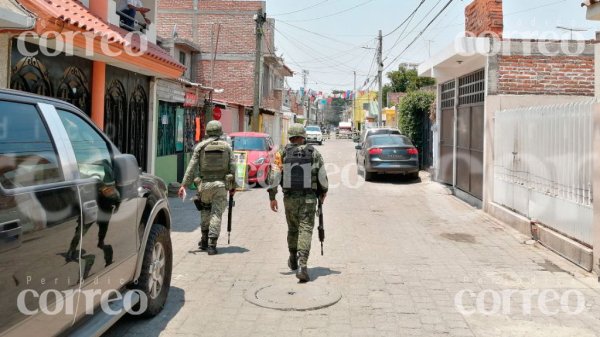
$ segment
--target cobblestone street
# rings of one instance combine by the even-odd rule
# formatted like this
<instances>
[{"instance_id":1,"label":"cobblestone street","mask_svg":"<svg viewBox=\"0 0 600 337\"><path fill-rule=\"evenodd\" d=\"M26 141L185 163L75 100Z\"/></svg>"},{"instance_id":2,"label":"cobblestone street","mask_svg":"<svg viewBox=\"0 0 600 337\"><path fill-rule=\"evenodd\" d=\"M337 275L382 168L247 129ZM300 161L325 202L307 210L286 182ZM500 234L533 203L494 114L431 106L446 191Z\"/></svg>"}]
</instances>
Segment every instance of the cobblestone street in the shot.
<instances>
[{"instance_id":1,"label":"cobblestone street","mask_svg":"<svg viewBox=\"0 0 600 337\"><path fill-rule=\"evenodd\" d=\"M338 303L323 309L311 311L280 311L258 307L244 300L245 291L266 284L296 284L297 280L287 267L286 226L282 208L278 214L270 212L267 193L263 188L237 193L231 244L227 246L226 213L223 222L218 255L210 256L196 250L200 234L198 213L191 202L171 199L173 218L172 239L174 251L173 281L166 308L158 317L147 321L126 317L107 332L106 336L440 336L596 336L600 328L600 287L594 277L538 244L525 244L528 238L453 197L444 186L432 182L423 171L419 182L384 177L368 184L356 174L354 143L348 140L329 140L319 149L328 165L331 189L324 206L326 236L324 257L320 255L318 237L315 230L309 268L312 281L304 287L331 287L343 295ZM559 294L560 298L538 296L545 293Z\"/></svg>"}]
</instances>

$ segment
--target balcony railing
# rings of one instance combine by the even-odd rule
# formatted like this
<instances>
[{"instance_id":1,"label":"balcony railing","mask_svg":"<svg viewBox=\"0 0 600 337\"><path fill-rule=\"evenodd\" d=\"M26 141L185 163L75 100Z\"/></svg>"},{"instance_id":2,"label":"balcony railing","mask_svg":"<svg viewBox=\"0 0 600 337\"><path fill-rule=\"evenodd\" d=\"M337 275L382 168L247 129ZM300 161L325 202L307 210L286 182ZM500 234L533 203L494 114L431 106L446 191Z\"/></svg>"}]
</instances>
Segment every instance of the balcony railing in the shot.
<instances>
[{"instance_id":1,"label":"balcony railing","mask_svg":"<svg viewBox=\"0 0 600 337\"><path fill-rule=\"evenodd\" d=\"M131 32L138 31L142 33L146 33L149 25L145 22L141 22L121 11L117 10L116 12L119 17L119 26L124 29Z\"/></svg>"}]
</instances>

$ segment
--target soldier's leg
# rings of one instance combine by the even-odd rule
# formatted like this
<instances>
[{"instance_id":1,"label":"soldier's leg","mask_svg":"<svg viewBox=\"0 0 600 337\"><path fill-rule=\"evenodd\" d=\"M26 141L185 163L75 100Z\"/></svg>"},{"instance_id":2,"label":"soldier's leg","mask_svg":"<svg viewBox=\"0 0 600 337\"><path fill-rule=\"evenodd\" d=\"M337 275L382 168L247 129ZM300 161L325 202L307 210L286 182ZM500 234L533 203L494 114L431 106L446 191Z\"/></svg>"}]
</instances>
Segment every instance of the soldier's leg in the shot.
<instances>
[{"instance_id":1,"label":"soldier's leg","mask_svg":"<svg viewBox=\"0 0 600 337\"><path fill-rule=\"evenodd\" d=\"M297 275L298 279L303 282L309 281L309 277L307 267L307 262L309 257L316 211L316 199L311 198L307 198L299 209L299 223L298 246L298 261L299 267Z\"/></svg>"},{"instance_id":2,"label":"soldier's leg","mask_svg":"<svg viewBox=\"0 0 600 337\"><path fill-rule=\"evenodd\" d=\"M298 268L297 255L298 247L298 226L299 222L298 215L298 201L288 197L284 197L284 206L286 215L286 219L288 226L288 232L287 237L288 247L290 255L288 261L288 266L291 270L295 270Z\"/></svg>"},{"instance_id":3,"label":"soldier's leg","mask_svg":"<svg viewBox=\"0 0 600 337\"><path fill-rule=\"evenodd\" d=\"M199 243L199 247L202 251L208 249L208 237L210 221L211 208L211 204L203 201L202 204L202 209L200 212L201 220L201 224L200 222L202 236ZM201 200L205 200L209 199L210 200L208 195L203 198L201 193L199 196Z\"/></svg>"},{"instance_id":4,"label":"soldier's leg","mask_svg":"<svg viewBox=\"0 0 600 337\"><path fill-rule=\"evenodd\" d=\"M209 254L212 255L217 253L216 249L217 241L219 237L221 230L222 215L225 211L227 207L227 190L224 188L220 188L215 191L212 199L211 208L210 222L209 229Z\"/></svg>"}]
</instances>

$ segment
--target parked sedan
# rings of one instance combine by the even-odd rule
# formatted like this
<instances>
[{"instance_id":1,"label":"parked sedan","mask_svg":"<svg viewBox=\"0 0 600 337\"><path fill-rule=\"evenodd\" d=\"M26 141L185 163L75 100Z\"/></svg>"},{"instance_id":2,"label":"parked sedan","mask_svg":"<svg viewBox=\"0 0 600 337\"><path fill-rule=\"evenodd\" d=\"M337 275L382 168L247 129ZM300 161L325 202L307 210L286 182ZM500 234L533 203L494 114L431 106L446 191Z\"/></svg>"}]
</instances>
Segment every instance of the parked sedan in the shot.
<instances>
[{"instance_id":1,"label":"parked sedan","mask_svg":"<svg viewBox=\"0 0 600 337\"><path fill-rule=\"evenodd\" d=\"M234 151L244 151L248 152L248 173L247 175L248 183L253 184L265 184L269 174L274 154L274 143L272 139L269 135L264 133L244 132L230 134Z\"/></svg>"},{"instance_id":2,"label":"parked sedan","mask_svg":"<svg viewBox=\"0 0 600 337\"><path fill-rule=\"evenodd\" d=\"M407 137L399 135L393 134L391 135L376 135L368 137L362 145L357 145L357 163L359 171L362 169L366 181L372 180L375 174L395 174L407 176L413 179L418 179L419 171L418 150Z\"/></svg>"}]
</instances>

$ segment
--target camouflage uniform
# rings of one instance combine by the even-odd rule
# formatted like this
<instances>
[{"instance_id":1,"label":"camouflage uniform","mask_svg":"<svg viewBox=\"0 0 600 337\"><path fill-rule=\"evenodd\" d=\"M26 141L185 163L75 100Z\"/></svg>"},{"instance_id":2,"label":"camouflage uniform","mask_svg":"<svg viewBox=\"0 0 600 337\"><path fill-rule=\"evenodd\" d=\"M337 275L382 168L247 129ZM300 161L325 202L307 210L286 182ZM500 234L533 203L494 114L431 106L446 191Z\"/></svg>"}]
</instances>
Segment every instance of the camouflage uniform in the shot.
<instances>
[{"instance_id":1,"label":"camouflage uniform","mask_svg":"<svg viewBox=\"0 0 600 337\"><path fill-rule=\"evenodd\" d=\"M287 239L290 256L288 264L292 270L297 269L297 263L301 269L306 270L311 244L317 206L318 202L317 197L327 194L328 188L328 182L323 159L320 153L309 145L304 145L288 144L284 149L280 149L275 155L274 163L271 171L269 193L270 200L275 200L279 185L281 184L284 196L284 204L288 229ZM285 175L289 172L284 166L285 158L287 152L292 149L303 150L308 147L312 150L312 160L310 176L311 181L307 183L310 189L304 190L293 190L286 187L286 179ZM290 130L290 138L296 137L297 133ZM302 125L298 126L304 130ZM298 128L297 124L294 128Z\"/></svg>"},{"instance_id":2,"label":"camouflage uniform","mask_svg":"<svg viewBox=\"0 0 600 337\"><path fill-rule=\"evenodd\" d=\"M199 244L201 249L208 249L211 254L211 248L215 249L221 230L222 216L228 206L228 199L227 201L228 190L236 188L233 186L227 186L228 184L225 180L225 175L230 175L234 178L235 170L233 151L227 142L219 138L222 134L219 122L218 127L218 132L210 132L211 121L207 127L207 132L210 138L200 143L196 146L191 160L187 168L182 184L184 186L188 186L195 181L197 171L200 170L200 178L201 182L198 186L197 198L199 198L202 204L201 217L201 226L202 238ZM207 144L220 146L226 149L226 154L229 158L229 166L222 178L214 179L206 179L200 169L202 154ZM216 128L216 123L211 126Z\"/></svg>"}]
</instances>

